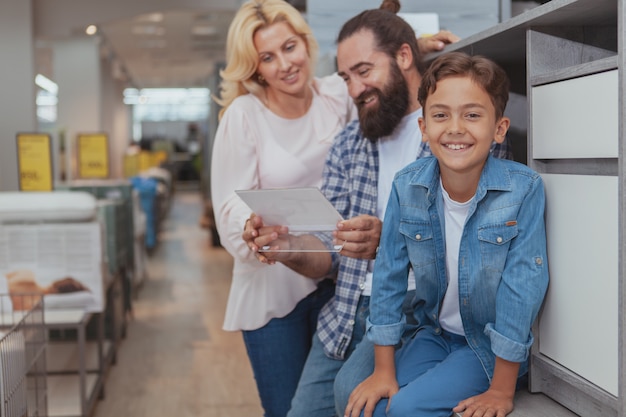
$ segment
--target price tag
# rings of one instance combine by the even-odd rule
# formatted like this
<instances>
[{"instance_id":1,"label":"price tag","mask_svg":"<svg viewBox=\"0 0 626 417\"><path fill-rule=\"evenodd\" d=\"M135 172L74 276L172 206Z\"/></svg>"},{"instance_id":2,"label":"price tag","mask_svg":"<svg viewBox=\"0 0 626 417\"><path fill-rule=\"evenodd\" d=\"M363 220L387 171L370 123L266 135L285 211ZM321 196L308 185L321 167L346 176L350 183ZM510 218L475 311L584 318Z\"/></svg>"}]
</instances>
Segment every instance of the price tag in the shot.
<instances>
[{"instance_id":1,"label":"price tag","mask_svg":"<svg viewBox=\"0 0 626 417\"><path fill-rule=\"evenodd\" d=\"M87 179L104 178L109 178L109 158L108 139L106 134L100 133L95 133L91 134L79 134L77 143L78 149L78 177Z\"/></svg>"},{"instance_id":2,"label":"price tag","mask_svg":"<svg viewBox=\"0 0 626 417\"><path fill-rule=\"evenodd\" d=\"M19 189L22 191L52 191L53 185L51 139L48 134L34 133L19 133L16 137L17 145L19 180Z\"/></svg>"}]
</instances>

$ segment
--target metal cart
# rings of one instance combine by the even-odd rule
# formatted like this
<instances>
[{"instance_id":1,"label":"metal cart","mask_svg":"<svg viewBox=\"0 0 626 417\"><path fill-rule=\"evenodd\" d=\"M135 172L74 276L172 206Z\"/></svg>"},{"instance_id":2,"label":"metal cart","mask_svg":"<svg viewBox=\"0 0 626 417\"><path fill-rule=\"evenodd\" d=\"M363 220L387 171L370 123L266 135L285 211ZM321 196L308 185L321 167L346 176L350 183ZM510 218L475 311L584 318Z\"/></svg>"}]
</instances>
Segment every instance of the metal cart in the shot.
<instances>
[{"instance_id":1,"label":"metal cart","mask_svg":"<svg viewBox=\"0 0 626 417\"><path fill-rule=\"evenodd\" d=\"M24 294L16 295L0 294L0 417L40 417L48 415L47 402L46 350L47 340L44 320L43 301L40 296ZM27 309L14 311L16 306Z\"/></svg>"}]
</instances>

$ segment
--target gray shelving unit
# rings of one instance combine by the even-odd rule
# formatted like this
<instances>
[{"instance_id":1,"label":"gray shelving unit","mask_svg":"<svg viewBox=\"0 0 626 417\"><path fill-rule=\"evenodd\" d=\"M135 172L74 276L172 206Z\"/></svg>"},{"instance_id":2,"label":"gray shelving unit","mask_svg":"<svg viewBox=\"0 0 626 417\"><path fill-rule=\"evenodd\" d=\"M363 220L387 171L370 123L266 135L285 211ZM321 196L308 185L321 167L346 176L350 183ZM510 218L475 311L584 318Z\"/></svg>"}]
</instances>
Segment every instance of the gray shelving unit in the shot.
<instances>
[{"instance_id":1,"label":"gray shelving unit","mask_svg":"<svg viewBox=\"0 0 626 417\"><path fill-rule=\"evenodd\" d=\"M504 67L512 79L512 91L524 100L525 124L520 140L526 142L527 158L526 163L541 174L546 184L547 208L546 213L551 281L546 301L534 330L536 342L532 349L529 390L551 398L581 416L626 416L625 294L626 258L626 175L624 161L624 134L626 127L626 107L624 103L626 18L623 0L553 0L489 29L466 38L447 49L488 56ZM538 402L529 394L523 394L523 407L511 415L534 415L525 411Z\"/></svg>"}]
</instances>

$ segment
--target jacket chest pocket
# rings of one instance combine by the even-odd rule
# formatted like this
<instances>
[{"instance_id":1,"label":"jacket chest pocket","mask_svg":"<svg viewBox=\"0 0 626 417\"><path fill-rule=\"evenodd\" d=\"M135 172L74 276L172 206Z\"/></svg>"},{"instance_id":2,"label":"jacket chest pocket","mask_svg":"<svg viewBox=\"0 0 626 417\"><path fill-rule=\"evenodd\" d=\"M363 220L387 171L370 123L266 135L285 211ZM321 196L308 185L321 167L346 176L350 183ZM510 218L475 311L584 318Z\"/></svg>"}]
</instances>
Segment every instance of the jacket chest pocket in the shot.
<instances>
[{"instance_id":1,"label":"jacket chest pocket","mask_svg":"<svg viewBox=\"0 0 626 417\"><path fill-rule=\"evenodd\" d=\"M435 241L433 237L432 225L428 222L410 222L402 220L400 223L399 232L404 236L407 246L409 258L414 269L420 268L435 263L436 259Z\"/></svg>"},{"instance_id":2,"label":"jacket chest pocket","mask_svg":"<svg viewBox=\"0 0 626 417\"><path fill-rule=\"evenodd\" d=\"M517 225L510 226L502 225L490 225L478 228L478 237L480 248L482 263L484 268L502 272L504 268L511 242L518 234L518 229Z\"/></svg>"}]
</instances>

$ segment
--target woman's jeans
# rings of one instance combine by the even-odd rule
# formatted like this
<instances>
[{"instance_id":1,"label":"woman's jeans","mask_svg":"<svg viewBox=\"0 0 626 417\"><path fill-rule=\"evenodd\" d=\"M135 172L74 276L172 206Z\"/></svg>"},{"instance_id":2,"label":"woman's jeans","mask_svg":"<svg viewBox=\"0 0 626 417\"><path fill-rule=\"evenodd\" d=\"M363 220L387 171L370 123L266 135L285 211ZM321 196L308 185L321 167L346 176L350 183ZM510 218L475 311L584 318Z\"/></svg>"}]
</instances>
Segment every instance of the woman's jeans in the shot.
<instances>
[{"instance_id":1,"label":"woman's jeans","mask_svg":"<svg viewBox=\"0 0 626 417\"><path fill-rule=\"evenodd\" d=\"M294 310L285 317L272 319L260 329L242 332L244 341L252 367L265 417L285 417L288 411L310 348L312 339L315 332L319 311L334 293L334 285L331 280L323 280L316 290L298 303Z\"/></svg>"}]
</instances>

